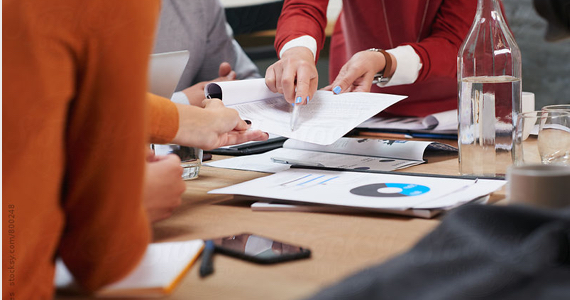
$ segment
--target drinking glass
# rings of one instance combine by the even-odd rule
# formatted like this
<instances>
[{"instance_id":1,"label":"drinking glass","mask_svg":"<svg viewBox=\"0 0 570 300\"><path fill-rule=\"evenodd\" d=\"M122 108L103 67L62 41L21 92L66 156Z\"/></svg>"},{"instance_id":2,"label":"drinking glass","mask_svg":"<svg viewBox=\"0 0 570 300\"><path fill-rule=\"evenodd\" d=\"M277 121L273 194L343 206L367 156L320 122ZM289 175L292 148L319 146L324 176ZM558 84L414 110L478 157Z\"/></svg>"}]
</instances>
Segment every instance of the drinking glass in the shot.
<instances>
[{"instance_id":1,"label":"drinking glass","mask_svg":"<svg viewBox=\"0 0 570 300\"><path fill-rule=\"evenodd\" d=\"M559 109L551 110L542 110L540 118L540 121L538 137L538 148L540 155L542 164L557 164L570 166L570 110L566 111Z\"/></svg>"},{"instance_id":2,"label":"drinking glass","mask_svg":"<svg viewBox=\"0 0 570 300\"><path fill-rule=\"evenodd\" d=\"M199 148L193 147L182 146L174 144L151 144L151 148L154 150L156 155L162 155L175 154L179 157L181 161L181 165L183 169L182 180L189 180L197 178L198 176L202 161L203 155L203 150Z\"/></svg>"},{"instance_id":3,"label":"drinking glass","mask_svg":"<svg viewBox=\"0 0 570 300\"><path fill-rule=\"evenodd\" d=\"M570 104L557 104L555 105L549 105L545 106L540 110L544 111L559 110L565 111L570 113Z\"/></svg>"},{"instance_id":4,"label":"drinking glass","mask_svg":"<svg viewBox=\"0 0 570 300\"><path fill-rule=\"evenodd\" d=\"M538 122L541 112L537 111L519 113L515 125L514 152L514 165L519 166L530 164L540 164L541 162L540 156L538 150L537 138L536 135L531 136L531 132L535 131L535 134L538 132L539 122Z\"/></svg>"}]
</instances>

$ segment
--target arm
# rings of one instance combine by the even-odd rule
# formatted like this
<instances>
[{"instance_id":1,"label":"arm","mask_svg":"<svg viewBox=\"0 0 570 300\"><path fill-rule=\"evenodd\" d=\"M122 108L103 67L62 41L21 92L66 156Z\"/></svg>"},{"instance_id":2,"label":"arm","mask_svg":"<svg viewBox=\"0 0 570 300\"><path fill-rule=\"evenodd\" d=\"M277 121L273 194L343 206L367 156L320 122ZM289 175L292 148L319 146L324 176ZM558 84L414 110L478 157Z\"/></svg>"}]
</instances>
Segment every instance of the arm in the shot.
<instances>
[{"instance_id":1,"label":"arm","mask_svg":"<svg viewBox=\"0 0 570 300\"><path fill-rule=\"evenodd\" d=\"M149 105L151 110L150 115L151 143L172 143L205 149L212 149L227 145L238 144L255 140L266 140L268 135L258 130L249 130L249 125L240 118L236 110L225 107L221 101L216 99L203 99L203 108L191 105L176 104L167 99L152 94L148 94Z\"/></svg>"},{"instance_id":2,"label":"arm","mask_svg":"<svg viewBox=\"0 0 570 300\"><path fill-rule=\"evenodd\" d=\"M240 80L243 79L260 78L261 76L257 67L251 60L247 55L239 44L233 37L233 32L231 27L226 21L226 30L228 37L232 38L232 44L236 59L235 60L235 64L233 67L236 73L236 78Z\"/></svg>"},{"instance_id":3,"label":"arm","mask_svg":"<svg viewBox=\"0 0 570 300\"><path fill-rule=\"evenodd\" d=\"M223 62L228 62L230 66L235 67L237 58L233 43L233 38L227 33L225 13L224 9L218 1L203 1L206 6L206 11L208 15L204 18L208 21L199 25L207 33L206 38L206 44L202 46L207 53L195 77L192 81L197 82L213 80L218 76L219 65Z\"/></svg>"},{"instance_id":4,"label":"arm","mask_svg":"<svg viewBox=\"0 0 570 300\"><path fill-rule=\"evenodd\" d=\"M268 68L265 75L266 84L271 91L283 94L286 101L295 105L304 105L312 98L318 86L318 75L315 62L318 57L318 53L324 44L324 31L326 24L326 9L329 1L315 0L311 1L286 1L279 20L275 43L276 50L280 53L280 60ZM304 46L296 47L285 46L289 42L294 43L293 39L309 36L317 41L316 53ZM283 47L287 48L283 52Z\"/></svg>"},{"instance_id":5,"label":"arm","mask_svg":"<svg viewBox=\"0 0 570 300\"><path fill-rule=\"evenodd\" d=\"M437 8L437 12L429 28L430 32L428 36L415 43L405 43L387 51L392 59L392 66L388 73L391 78L388 82L379 84L380 87L411 84L417 81L422 81L430 77L456 77L456 55L471 25L476 9L477 1L471 0L456 1L445 1ZM379 72L383 72L386 65L385 56L379 53L365 50L354 54L348 62L344 65L331 85L325 89L330 90L336 88L344 92L351 91L369 92L373 76Z\"/></svg>"},{"instance_id":6,"label":"arm","mask_svg":"<svg viewBox=\"0 0 570 300\"><path fill-rule=\"evenodd\" d=\"M149 227L142 203L146 132L142 130L145 124L144 116L147 66L159 3L155 1L145 1L144 5L129 1L113 2L113 10L104 2L88 2L86 9L89 13L82 17L82 24L90 24L78 30L76 38L84 42L84 46L77 54L77 92L68 113L69 117L66 139L66 185L62 189L62 207L66 216L66 227L59 246L59 253L78 283L86 289L92 291L123 277L135 267L145 251L150 238Z\"/></svg>"},{"instance_id":7,"label":"arm","mask_svg":"<svg viewBox=\"0 0 570 300\"><path fill-rule=\"evenodd\" d=\"M328 4L328 0L313 0L309 1L295 0L286 0L283 6L277 29L275 41L275 47L278 53L280 53L285 44L294 39L303 36L309 36L315 39L317 48L316 55L314 58L315 62L318 58L318 53L323 49L325 40L325 30L327 22L326 16L326 12Z\"/></svg>"}]
</instances>

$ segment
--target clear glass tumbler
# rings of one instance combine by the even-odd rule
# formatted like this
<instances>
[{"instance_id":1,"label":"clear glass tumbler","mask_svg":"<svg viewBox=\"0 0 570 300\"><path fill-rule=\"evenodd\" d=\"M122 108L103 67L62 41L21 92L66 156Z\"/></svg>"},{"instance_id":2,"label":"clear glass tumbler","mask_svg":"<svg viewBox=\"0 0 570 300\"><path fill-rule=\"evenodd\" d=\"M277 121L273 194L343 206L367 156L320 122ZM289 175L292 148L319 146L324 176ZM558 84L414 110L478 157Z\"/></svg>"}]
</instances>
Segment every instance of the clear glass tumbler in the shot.
<instances>
[{"instance_id":1,"label":"clear glass tumbler","mask_svg":"<svg viewBox=\"0 0 570 300\"><path fill-rule=\"evenodd\" d=\"M538 137L538 149L540 154L541 160L543 164L556 164L570 166L570 111L558 110L543 110L541 113Z\"/></svg>"},{"instance_id":2,"label":"clear glass tumbler","mask_svg":"<svg viewBox=\"0 0 570 300\"><path fill-rule=\"evenodd\" d=\"M181 161L181 165L183 169L182 180L189 180L197 178L199 173L200 168L202 163L203 155L203 150L199 148L193 147L182 146L174 144L151 144L151 148L154 150L156 155L162 155L175 154L180 157Z\"/></svg>"}]
</instances>

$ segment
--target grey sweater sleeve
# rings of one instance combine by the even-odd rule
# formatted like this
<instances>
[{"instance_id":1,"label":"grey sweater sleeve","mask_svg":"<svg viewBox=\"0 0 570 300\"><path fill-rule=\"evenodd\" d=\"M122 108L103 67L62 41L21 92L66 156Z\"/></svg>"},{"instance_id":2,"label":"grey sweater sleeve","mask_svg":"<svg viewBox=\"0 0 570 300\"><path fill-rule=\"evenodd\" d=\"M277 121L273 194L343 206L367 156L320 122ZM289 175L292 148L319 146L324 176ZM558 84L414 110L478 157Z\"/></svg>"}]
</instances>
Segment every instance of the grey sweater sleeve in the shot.
<instances>
[{"instance_id":1,"label":"grey sweater sleeve","mask_svg":"<svg viewBox=\"0 0 570 300\"><path fill-rule=\"evenodd\" d=\"M259 76L256 67L234 40L230 31L228 32L224 9L218 0L163 0L154 51L156 53L184 50L190 51L190 57L176 90L180 91L199 82L212 80L218 77L219 65L223 62L228 62L236 72L239 79Z\"/></svg>"}]
</instances>

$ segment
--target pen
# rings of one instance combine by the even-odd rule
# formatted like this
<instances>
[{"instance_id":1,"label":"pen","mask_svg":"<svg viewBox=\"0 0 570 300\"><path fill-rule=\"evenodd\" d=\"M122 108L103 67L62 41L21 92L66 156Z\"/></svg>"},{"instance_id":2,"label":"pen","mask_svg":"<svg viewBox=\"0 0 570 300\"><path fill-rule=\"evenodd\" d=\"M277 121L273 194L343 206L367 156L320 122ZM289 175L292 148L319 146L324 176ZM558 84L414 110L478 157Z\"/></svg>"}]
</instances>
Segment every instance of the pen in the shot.
<instances>
[{"instance_id":1,"label":"pen","mask_svg":"<svg viewBox=\"0 0 570 300\"><path fill-rule=\"evenodd\" d=\"M449 133L427 133L415 132L401 133L395 132L375 131L374 129L370 130L362 129L357 129L353 134L366 136L385 137L389 137L393 135L398 138L417 138L440 139L444 139L457 140L457 134Z\"/></svg>"},{"instance_id":2,"label":"pen","mask_svg":"<svg viewBox=\"0 0 570 300\"><path fill-rule=\"evenodd\" d=\"M310 162L291 159L278 157L272 157L271 160L275 163L288 164L293 165L306 166L321 167L325 167L323 164L319 163Z\"/></svg>"},{"instance_id":3,"label":"pen","mask_svg":"<svg viewBox=\"0 0 570 300\"><path fill-rule=\"evenodd\" d=\"M205 246L202 255L202 260L199 272L200 276L201 277L205 277L209 275L214 272L213 265L213 255L215 248L214 243L212 240L208 240L205 242Z\"/></svg>"},{"instance_id":4,"label":"pen","mask_svg":"<svg viewBox=\"0 0 570 300\"><path fill-rule=\"evenodd\" d=\"M376 132L371 132L363 131L358 133L361 135L366 136L378 137L380 138L395 139L409 139L413 138L411 135L407 134L392 133Z\"/></svg>"},{"instance_id":5,"label":"pen","mask_svg":"<svg viewBox=\"0 0 570 300\"><path fill-rule=\"evenodd\" d=\"M411 135L415 138L419 138L438 139L442 139L457 140L457 135L455 134L448 134L430 133L411 133Z\"/></svg>"},{"instance_id":6,"label":"pen","mask_svg":"<svg viewBox=\"0 0 570 300\"><path fill-rule=\"evenodd\" d=\"M294 103L293 106L293 110L291 115L290 124L290 130L293 131L296 129L296 125L299 114L300 107L299 103Z\"/></svg>"}]
</instances>

